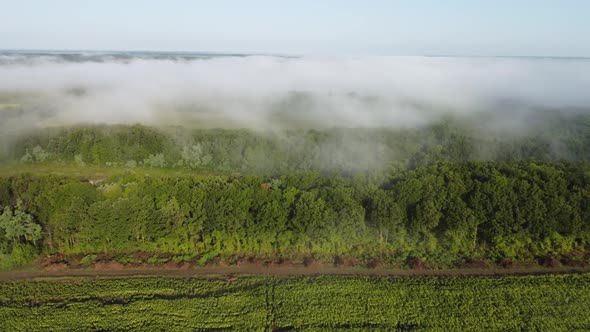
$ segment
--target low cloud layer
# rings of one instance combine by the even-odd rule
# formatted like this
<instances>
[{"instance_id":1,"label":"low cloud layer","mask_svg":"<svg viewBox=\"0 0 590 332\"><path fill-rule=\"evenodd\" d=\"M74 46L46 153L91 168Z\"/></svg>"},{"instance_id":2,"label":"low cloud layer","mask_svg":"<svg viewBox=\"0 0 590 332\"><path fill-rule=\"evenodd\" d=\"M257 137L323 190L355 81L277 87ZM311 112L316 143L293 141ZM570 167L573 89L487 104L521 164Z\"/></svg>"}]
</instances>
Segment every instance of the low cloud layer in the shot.
<instances>
[{"instance_id":1,"label":"low cloud layer","mask_svg":"<svg viewBox=\"0 0 590 332\"><path fill-rule=\"evenodd\" d=\"M269 129L287 127L365 127L410 126L424 123L444 113L466 113L495 110L510 111L537 109L587 109L590 105L590 59L517 58L383 57L320 58L316 57L293 58L266 56L207 57L199 59L173 58L95 56L77 61L57 56L22 56L11 54L0 57L0 118L5 128L48 126L78 123L118 123L181 124L205 127L240 127Z\"/></svg>"}]
</instances>

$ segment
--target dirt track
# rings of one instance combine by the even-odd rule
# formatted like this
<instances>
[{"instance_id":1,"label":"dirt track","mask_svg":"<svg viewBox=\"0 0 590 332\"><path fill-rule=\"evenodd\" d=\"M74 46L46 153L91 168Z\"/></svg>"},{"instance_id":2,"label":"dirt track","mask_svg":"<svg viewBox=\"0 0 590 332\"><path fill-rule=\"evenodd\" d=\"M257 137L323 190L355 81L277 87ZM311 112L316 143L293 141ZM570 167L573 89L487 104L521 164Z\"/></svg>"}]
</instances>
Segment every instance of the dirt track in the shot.
<instances>
[{"instance_id":1,"label":"dirt track","mask_svg":"<svg viewBox=\"0 0 590 332\"><path fill-rule=\"evenodd\" d=\"M143 267L139 268L129 267L114 269L73 269L67 268L55 271L41 270L27 270L0 272L0 280L53 277L93 277L154 276L185 277L215 275L247 275L276 276L280 277L289 276L349 275L370 276L480 276L523 275L581 273L590 272L590 268L561 267L557 268L532 267L526 268L501 268L497 267L489 268L437 270L429 269L420 270L379 268L373 269L348 267L318 266L314 267L294 266L268 266L245 265L237 266L219 267L218 266L185 268Z\"/></svg>"}]
</instances>

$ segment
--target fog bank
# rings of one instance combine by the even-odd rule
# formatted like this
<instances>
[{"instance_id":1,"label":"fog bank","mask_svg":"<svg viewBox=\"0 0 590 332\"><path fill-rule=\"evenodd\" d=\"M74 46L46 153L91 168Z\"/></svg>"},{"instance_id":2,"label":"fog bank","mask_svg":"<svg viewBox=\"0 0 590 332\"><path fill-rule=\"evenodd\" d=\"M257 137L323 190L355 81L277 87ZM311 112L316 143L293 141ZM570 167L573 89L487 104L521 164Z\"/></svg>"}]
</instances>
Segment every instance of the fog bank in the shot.
<instances>
[{"instance_id":1,"label":"fog bank","mask_svg":"<svg viewBox=\"0 0 590 332\"><path fill-rule=\"evenodd\" d=\"M425 123L445 113L467 114L483 111L502 111L508 123L511 112L540 109L587 109L590 103L590 59L520 58L402 57L332 57L218 56L194 57L131 56L119 57L101 55L73 60L63 56L5 54L0 57L0 118L4 130L15 130L19 128L81 123L117 123L182 124L203 127L241 127L259 129L270 129L300 127L367 127L412 126Z\"/></svg>"}]
</instances>

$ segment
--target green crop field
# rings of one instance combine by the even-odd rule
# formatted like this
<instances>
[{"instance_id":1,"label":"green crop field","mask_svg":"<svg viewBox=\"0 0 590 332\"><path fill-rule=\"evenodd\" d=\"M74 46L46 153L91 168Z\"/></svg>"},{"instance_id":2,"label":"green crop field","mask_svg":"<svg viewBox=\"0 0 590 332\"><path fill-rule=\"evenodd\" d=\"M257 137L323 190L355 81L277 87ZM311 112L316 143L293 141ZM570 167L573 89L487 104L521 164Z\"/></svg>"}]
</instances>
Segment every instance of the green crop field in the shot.
<instances>
[{"instance_id":1,"label":"green crop field","mask_svg":"<svg viewBox=\"0 0 590 332\"><path fill-rule=\"evenodd\" d=\"M0 331L124 331L129 330L168 331L235 330L241 331L334 330L350 329L355 330L410 331L586 331L590 329L590 274L564 275L475 277L370 277L348 276L296 277L241 277L235 278L214 276L194 278L144 277L124 278L65 278L0 281Z\"/></svg>"}]
</instances>

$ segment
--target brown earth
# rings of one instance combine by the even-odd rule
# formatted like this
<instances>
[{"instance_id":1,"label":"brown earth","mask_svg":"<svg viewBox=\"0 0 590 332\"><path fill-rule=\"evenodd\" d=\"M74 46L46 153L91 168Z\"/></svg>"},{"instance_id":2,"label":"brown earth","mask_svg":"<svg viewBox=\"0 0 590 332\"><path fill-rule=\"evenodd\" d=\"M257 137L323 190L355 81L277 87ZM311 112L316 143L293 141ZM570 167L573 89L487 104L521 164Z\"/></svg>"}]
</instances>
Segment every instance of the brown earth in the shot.
<instances>
[{"instance_id":1,"label":"brown earth","mask_svg":"<svg viewBox=\"0 0 590 332\"><path fill-rule=\"evenodd\" d=\"M430 269L420 265L419 269L407 269L391 268L380 266L371 269L363 267L349 267L329 265L325 265L314 260L307 266L301 263L275 264L270 265L258 262L243 262L239 265L223 266L210 265L203 267L193 266L189 263L172 263L164 265L142 265L128 266L115 262L97 262L94 267L84 268L74 268L62 263L58 263L50 267L0 272L0 280L13 279L47 277L67 277L71 276L108 277L152 275L175 277L185 277L215 275L233 276L238 275L251 275L274 276L280 277L289 276L346 275L403 276L474 276L485 275L489 276L582 273L590 272L590 267L569 267L561 266L553 268L538 265L531 267L500 267L496 266L448 269Z\"/></svg>"},{"instance_id":2,"label":"brown earth","mask_svg":"<svg viewBox=\"0 0 590 332\"><path fill-rule=\"evenodd\" d=\"M60 271L66 271L70 268L69 267L66 263L63 263L59 262L61 263L56 263L44 266L41 268L45 271L53 271L51 272Z\"/></svg>"},{"instance_id":3,"label":"brown earth","mask_svg":"<svg viewBox=\"0 0 590 332\"><path fill-rule=\"evenodd\" d=\"M94 268L97 271L120 271L126 269L126 267L122 264L114 261L110 261L104 262L103 261L95 263Z\"/></svg>"},{"instance_id":4,"label":"brown earth","mask_svg":"<svg viewBox=\"0 0 590 332\"><path fill-rule=\"evenodd\" d=\"M545 267L554 268L560 267L561 265L560 261L557 258L553 257L545 257L547 258L543 258L540 262L541 265Z\"/></svg>"},{"instance_id":5,"label":"brown earth","mask_svg":"<svg viewBox=\"0 0 590 332\"><path fill-rule=\"evenodd\" d=\"M459 265L460 268L471 269L486 269L490 267L490 265L487 261L473 258L468 258L470 259L464 260L466 261Z\"/></svg>"},{"instance_id":6,"label":"brown earth","mask_svg":"<svg viewBox=\"0 0 590 332\"><path fill-rule=\"evenodd\" d=\"M374 258L363 263L354 258L343 256L336 256L331 263L323 262L312 256L306 256L300 262L281 258L273 259L245 258L235 257L228 262L217 257L210 260L203 266L196 265L196 261L175 262L172 256L158 258L171 259L165 262L151 264L147 262L151 255L144 253L129 254L136 259L129 263L123 264L104 254L98 254L91 265L81 265L83 255L65 256L60 254L42 257L35 266L20 270L0 272L0 279L64 276L122 276L145 275L185 276L202 275L234 275L238 274L287 276L292 275L356 275L401 276L435 275L440 276L481 275L509 275L590 272L590 265L586 263L586 258L561 260L554 257L542 257L535 263L506 260L496 263L474 258L468 259L452 268L442 268L416 257L410 257L405 263L406 268L395 267L386 265L382 258Z\"/></svg>"},{"instance_id":7,"label":"brown earth","mask_svg":"<svg viewBox=\"0 0 590 332\"><path fill-rule=\"evenodd\" d=\"M582 260L579 260L568 258L566 259L561 260L561 262L563 265L575 267L588 267L588 263Z\"/></svg>"}]
</instances>

